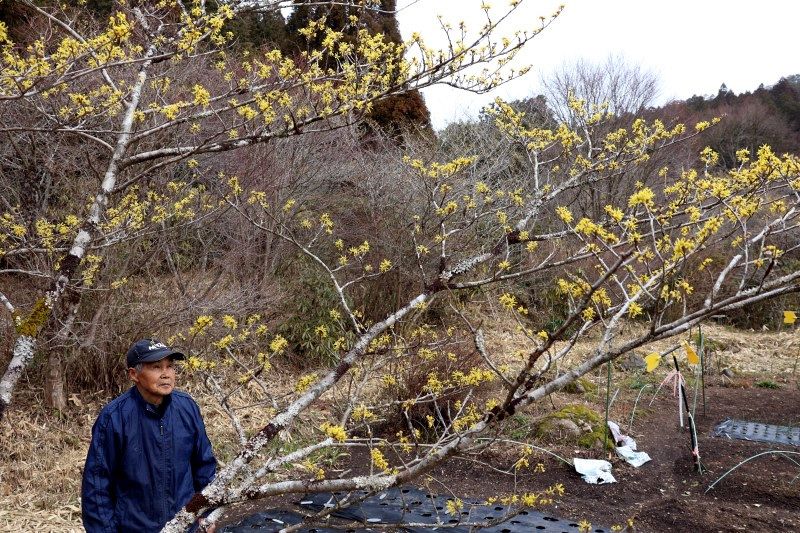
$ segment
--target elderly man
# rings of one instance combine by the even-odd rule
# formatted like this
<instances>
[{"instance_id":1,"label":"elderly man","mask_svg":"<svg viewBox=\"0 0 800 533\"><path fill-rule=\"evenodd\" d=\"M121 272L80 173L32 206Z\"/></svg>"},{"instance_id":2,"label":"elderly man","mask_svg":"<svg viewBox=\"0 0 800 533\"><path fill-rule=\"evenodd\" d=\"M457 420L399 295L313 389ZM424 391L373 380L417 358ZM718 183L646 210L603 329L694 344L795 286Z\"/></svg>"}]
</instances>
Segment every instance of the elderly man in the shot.
<instances>
[{"instance_id":1,"label":"elderly man","mask_svg":"<svg viewBox=\"0 0 800 533\"><path fill-rule=\"evenodd\" d=\"M183 354L153 340L145 339L136 342L127 353L128 375L135 385L102 409L92 429L92 438L83 473L82 492L82 517L86 532L143 532L159 531L188 501L194 493L201 490L214 478L216 463L198 406L188 394L174 390L176 377L175 360L184 359Z\"/></svg>"}]
</instances>

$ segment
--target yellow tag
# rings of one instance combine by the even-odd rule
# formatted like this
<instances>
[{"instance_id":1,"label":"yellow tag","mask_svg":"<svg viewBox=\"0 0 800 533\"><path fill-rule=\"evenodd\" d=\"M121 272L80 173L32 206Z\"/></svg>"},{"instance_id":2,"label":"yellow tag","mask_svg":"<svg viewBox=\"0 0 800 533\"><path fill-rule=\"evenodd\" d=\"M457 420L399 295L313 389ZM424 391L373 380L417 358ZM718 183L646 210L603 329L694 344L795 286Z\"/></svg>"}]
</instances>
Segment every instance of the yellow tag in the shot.
<instances>
[{"instance_id":1,"label":"yellow tag","mask_svg":"<svg viewBox=\"0 0 800 533\"><path fill-rule=\"evenodd\" d=\"M655 352L647 355L644 359L646 363L646 371L649 373L653 371L659 364L661 359L661 355Z\"/></svg>"},{"instance_id":2,"label":"yellow tag","mask_svg":"<svg viewBox=\"0 0 800 533\"><path fill-rule=\"evenodd\" d=\"M700 363L699 357L693 348L687 343L685 343L685 347L686 351L687 359L690 365L696 365Z\"/></svg>"},{"instance_id":3,"label":"yellow tag","mask_svg":"<svg viewBox=\"0 0 800 533\"><path fill-rule=\"evenodd\" d=\"M797 317L794 311L783 311L784 317L784 324L790 325L794 324L797 318Z\"/></svg>"}]
</instances>

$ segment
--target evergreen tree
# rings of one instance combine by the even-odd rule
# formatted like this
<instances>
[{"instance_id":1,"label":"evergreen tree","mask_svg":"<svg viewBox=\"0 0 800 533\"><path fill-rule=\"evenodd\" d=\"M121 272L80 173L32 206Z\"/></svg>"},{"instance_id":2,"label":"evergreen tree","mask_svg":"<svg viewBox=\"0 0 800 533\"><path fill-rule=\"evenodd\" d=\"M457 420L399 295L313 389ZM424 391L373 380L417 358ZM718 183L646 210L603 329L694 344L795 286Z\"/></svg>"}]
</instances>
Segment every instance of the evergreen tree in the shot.
<instances>
[{"instance_id":1,"label":"evergreen tree","mask_svg":"<svg viewBox=\"0 0 800 533\"><path fill-rule=\"evenodd\" d=\"M318 5L312 0L295 0L295 6L287 21L286 28L288 49L297 51L318 49L322 47L323 35L316 35L309 39L298 31L308 26L309 22L325 17L328 26L332 29L343 32L354 39L359 27L350 23L350 16L358 16L360 26L366 27L372 35L382 34L389 42L400 43L402 39L395 13L396 9L396 0L381 0L377 9L368 9L346 5ZM411 91L406 94L387 98L375 103L362 126L363 137L367 143L374 133L382 133L392 137L399 145L405 142L404 136L411 132L418 132L425 136L433 133L430 121L430 114L423 97L418 91Z\"/></svg>"},{"instance_id":2,"label":"evergreen tree","mask_svg":"<svg viewBox=\"0 0 800 533\"><path fill-rule=\"evenodd\" d=\"M786 78L782 78L770 91L774 104L778 111L783 117L784 120L788 122L794 131L800 131L800 92L797 85L793 84Z\"/></svg>"}]
</instances>

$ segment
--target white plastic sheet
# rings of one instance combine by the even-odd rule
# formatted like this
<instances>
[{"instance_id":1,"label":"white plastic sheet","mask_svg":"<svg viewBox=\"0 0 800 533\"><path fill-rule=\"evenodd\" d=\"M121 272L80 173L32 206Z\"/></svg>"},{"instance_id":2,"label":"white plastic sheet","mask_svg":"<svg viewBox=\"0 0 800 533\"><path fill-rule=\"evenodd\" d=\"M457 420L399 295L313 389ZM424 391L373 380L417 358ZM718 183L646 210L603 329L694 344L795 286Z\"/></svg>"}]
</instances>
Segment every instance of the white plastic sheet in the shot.
<instances>
[{"instance_id":1,"label":"white plastic sheet","mask_svg":"<svg viewBox=\"0 0 800 533\"><path fill-rule=\"evenodd\" d=\"M612 466L610 462L604 460L573 458L573 463L576 470L587 483L594 484L616 483L616 480L611 472Z\"/></svg>"},{"instance_id":2,"label":"white plastic sheet","mask_svg":"<svg viewBox=\"0 0 800 533\"><path fill-rule=\"evenodd\" d=\"M650 456L646 452L636 451L627 446L620 446L615 448L617 453L628 463L637 468L641 466L645 463L651 460Z\"/></svg>"},{"instance_id":3,"label":"white plastic sheet","mask_svg":"<svg viewBox=\"0 0 800 533\"><path fill-rule=\"evenodd\" d=\"M622 434L621 430L618 424L610 420L609 419L608 424L609 428L613 436L616 446L626 446L633 450L637 450L637 446L635 441L632 437Z\"/></svg>"},{"instance_id":4,"label":"white plastic sheet","mask_svg":"<svg viewBox=\"0 0 800 533\"><path fill-rule=\"evenodd\" d=\"M616 450L617 454L630 464L637 468L651 460L651 457L645 452L636 451L637 445L634 439L622 433L617 423L609 420L608 425L616 444Z\"/></svg>"}]
</instances>

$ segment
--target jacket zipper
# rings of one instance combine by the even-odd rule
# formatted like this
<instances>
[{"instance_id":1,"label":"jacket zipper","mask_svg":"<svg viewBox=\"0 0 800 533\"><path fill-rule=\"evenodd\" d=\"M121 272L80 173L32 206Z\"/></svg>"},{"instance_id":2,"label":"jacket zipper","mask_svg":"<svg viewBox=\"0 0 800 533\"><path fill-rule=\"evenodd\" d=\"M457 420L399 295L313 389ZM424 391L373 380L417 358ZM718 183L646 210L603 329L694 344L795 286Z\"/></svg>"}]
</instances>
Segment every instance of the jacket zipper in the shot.
<instances>
[{"instance_id":1,"label":"jacket zipper","mask_svg":"<svg viewBox=\"0 0 800 533\"><path fill-rule=\"evenodd\" d=\"M166 448L164 436L163 418L159 418L159 424L161 439L161 449L163 461L162 478L162 497L160 497L162 509L162 522L165 522L168 517L166 515L167 469L167 463Z\"/></svg>"}]
</instances>

